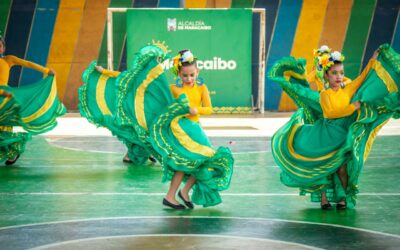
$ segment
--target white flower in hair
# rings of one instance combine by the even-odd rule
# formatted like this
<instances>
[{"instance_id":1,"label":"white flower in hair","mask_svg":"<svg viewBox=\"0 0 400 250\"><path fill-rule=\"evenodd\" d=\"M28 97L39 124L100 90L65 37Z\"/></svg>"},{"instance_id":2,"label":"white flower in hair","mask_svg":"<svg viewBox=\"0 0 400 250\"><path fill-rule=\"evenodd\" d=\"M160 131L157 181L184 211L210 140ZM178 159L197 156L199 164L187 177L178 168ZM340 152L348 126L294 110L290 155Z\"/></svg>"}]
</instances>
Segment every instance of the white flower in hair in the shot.
<instances>
[{"instance_id":1,"label":"white flower in hair","mask_svg":"<svg viewBox=\"0 0 400 250\"><path fill-rule=\"evenodd\" d=\"M320 52L329 52L330 50L330 48L326 45L322 45L319 49Z\"/></svg>"},{"instance_id":2,"label":"white flower in hair","mask_svg":"<svg viewBox=\"0 0 400 250\"><path fill-rule=\"evenodd\" d=\"M320 48L316 49L313 50L314 59L317 60L315 61L320 60L317 58L325 54L327 54L332 50L326 45L322 45Z\"/></svg>"},{"instance_id":3,"label":"white flower in hair","mask_svg":"<svg viewBox=\"0 0 400 250\"><path fill-rule=\"evenodd\" d=\"M186 51L182 54L181 59L182 57L182 62L189 62L193 61L194 57L192 53L190 52L192 51L187 50L189 51Z\"/></svg>"},{"instance_id":4,"label":"white flower in hair","mask_svg":"<svg viewBox=\"0 0 400 250\"><path fill-rule=\"evenodd\" d=\"M331 55L332 59L335 61L340 61L344 60L342 58L342 54L340 52L336 51L334 51Z\"/></svg>"}]
</instances>

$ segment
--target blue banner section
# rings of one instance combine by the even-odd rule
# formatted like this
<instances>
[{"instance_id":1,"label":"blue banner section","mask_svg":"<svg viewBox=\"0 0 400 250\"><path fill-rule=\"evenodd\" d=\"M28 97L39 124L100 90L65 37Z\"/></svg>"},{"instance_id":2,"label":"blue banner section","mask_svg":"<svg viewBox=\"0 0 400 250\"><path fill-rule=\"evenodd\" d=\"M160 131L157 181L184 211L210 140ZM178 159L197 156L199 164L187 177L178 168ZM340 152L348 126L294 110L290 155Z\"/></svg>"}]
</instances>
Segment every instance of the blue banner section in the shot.
<instances>
[{"instance_id":1,"label":"blue banner section","mask_svg":"<svg viewBox=\"0 0 400 250\"><path fill-rule=\"evenodd\" d=\"M14 0L12 3L11 11L8 22L7 28L6 37L5 36L7 46L5 55L14 55L20 58L25 58L26 49L30 32L31 26L36 4L36 0ZM13 67L10 73L9 82L8 81L9 86L15 87L19 86L20 75L21 71L21 67L17 66L18 67Z\"/></svg>"},{"instance_id":2,"label":"blue banner section","mask_svg":"<svg viewBox=\"0 0 400 250\"><path fill-rule=\"evenodd\" d=\"M157 8L158 2L158 0L134 0L134 8Z\"/></svg>"},{"instance_id":3,"label":"blue banner section","mask_svg":"<svg viewBox=\"0 0 400 250\"><path fill-rule=\"evenodd\" d=\"M180 0L159 0L159 6L157 7L162 8L179 8L180 6Z\"/></svg>"},{"instance_id":4,"label":"blue banner section","mask_svg":"<svg viewBox=\"0 0 400 250\"><path fill-rule=\"evenodd\" d=\"M271 43L271 39L273 28L275 25L275 23L279 6L279 0L257 0L255 3L254 8L264 8L266 16L265 25L265 56L264 61L268 57L268 53ZM259 98L258 96L259 66L259 30L260 20L258 14L254 14L253 17L253 30L252 53L252 59L253 63L252 66L252 92L254 99L254 106Z\"/></svg>"},{"instance_id":5,"label":"blue banner section","mask_svg":"<svg viewBox=\"0 0 400 250\"><path fill-rule=\"evenodd\" d=\"M28 60L44 66L46 65L52 36L60 0L38 0L38 1L33 21L28 47L26 55L26 60ZM20 82L20 86L30 84L39 81L43 77L43 73L27 68L23 68Z\"/></svg>"},{"instance_id":6,"label":"blue banner section","mask_svg":"<svg viewBox=\"0 0 400 250\"><path fill-rule=\"evenodd\" d=\"M400 0L378 0L373 19L372 25L369 36L366 49L363 60L362 68L364 68L372 56L374 52L381 44L388 43L390 44L392 40L399 10L400 6Z\"/></svg>"},{"instance_id":7,"label":"blue banner section","mask_svg":"<svg viewBox=\"0 0 400 250\"><path fill-rule=\"evenodd\" d=\"M302 1L296 0L281 0L274 32L272 38L270 47L267 59L266 70L266 76L275 61L285 56L289 56L291 52L293 42L302 5ZM265 109L270 110L277 110L279 106L282 91L280 87L275 83L267 80L267 77L265 80Z\"/></svg>"},{"instance_id":8,"label":"blue banner section","mask_svg":"<svg viewBox=\"0 0 400 250\"><path fill-rule=\"evenodd\" d=\"M400 51L400 19L399 21L400 15L400 10L397 19L396 26L392 39L391 44L392 48L396 50L396 51Z\"/></svg>"}]
</instances>

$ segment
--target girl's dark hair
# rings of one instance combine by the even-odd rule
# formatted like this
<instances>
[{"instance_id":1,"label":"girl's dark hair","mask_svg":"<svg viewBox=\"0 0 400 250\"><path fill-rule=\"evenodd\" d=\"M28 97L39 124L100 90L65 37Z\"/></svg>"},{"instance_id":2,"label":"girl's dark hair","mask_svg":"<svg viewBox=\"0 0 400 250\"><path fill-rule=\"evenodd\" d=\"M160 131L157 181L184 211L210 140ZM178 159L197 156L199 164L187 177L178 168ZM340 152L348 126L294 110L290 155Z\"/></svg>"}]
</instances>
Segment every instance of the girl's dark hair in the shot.
<instances>
[{"instance_id":1,"label":"girl's dark hair","mask_svg":"<svg viewBox=\"0 0 400 250\"><path fill-rule=\"evenodd\" d=\"M331 68L333 66L334 65L343 64L343 61L341 61L335 60L333 65L332 66L331 66L326 70L323 72L327 73Z\"/></svg>"}]
</instances>

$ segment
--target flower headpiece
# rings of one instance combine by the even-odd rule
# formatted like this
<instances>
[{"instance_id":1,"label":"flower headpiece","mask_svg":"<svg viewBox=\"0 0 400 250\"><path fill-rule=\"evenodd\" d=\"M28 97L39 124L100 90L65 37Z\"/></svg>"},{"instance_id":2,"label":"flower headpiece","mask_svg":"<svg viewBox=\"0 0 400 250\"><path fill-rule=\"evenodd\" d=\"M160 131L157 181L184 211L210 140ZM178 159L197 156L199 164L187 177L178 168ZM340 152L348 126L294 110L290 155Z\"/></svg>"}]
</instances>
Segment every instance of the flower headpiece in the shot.
<instances>
[{"instance_id":1,"label":"flower headpiece","mask_svg":"<svg viewBox=\"0 0 400 250\"><path fill-rule=\"evenodd\" d=\"M336 51L332 52L334 53L326 53L321 56L318 57L318 70L320 70L327 71L330 67L334 65L335 62L343 62L345 58L340 52Z\"/></svg>"},{"instance_id":2,"label":"flower headpiece","mask_svg":"<svg viewBox=\"0 0 400 250\"><path fill-rule=\"evenodd\" d=\"M321 56L324 54L330 53L331 51L331 50L327 45L323 45L318 49L314 49L313 55L314 53L314 58Z\"/></svg>"},{"instance_id":3,"label":"flower headpiece","mask_svg":"<svg viewBox=\"0 0 400 250\"><path fill-rule=\"evenodd\" d=\"M173 74L176 76L178 75L179 71L182 66L183 63L188 63L190 64L196 60L196 58L195 58L190 50L185 50L183 51L178 53L178 55L173 58L173 66L171 69Z\"/></svg>"}]
</instances>

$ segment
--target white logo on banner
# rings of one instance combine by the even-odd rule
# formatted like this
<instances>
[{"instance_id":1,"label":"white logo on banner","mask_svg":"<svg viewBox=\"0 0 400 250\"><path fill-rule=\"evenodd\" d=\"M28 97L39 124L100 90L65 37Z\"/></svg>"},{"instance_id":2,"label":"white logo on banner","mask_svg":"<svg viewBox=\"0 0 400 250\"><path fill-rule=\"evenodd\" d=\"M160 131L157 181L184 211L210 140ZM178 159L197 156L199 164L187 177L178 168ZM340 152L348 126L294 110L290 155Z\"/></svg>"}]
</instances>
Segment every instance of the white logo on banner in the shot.
<instances>
[{"instance_id":1,"label":"white logo on banner","mask_svg":"<svg viewBox=\"0 0 400 250\"><path fill-rule=\"evenodd\" d=\"M210 70L235 70L237 66L237 65L236 61L232 60L226 61L221 58L217 57L214 57L213 60L197 60L197 66L199 69ZM173 65L173 61L169 59L166 59L162 64L162 65L165 70L169 70Z\"/></svg>"},{"instance_id":2,"label":"white logo on banner","mask_svg":"<svg viewBox=\"0 0 400 250\"><path fill-rule=\"evenodd\" d=\"M168 18L167 21L167 30L170 31L176 31L177 26L176 23L176 18Z\"/></svg>"},{"instance_id":3,"label":"white logo on banner","mask_svg":"<svg viewBox=\"0 0 400 250\"><path fill-rule=\"evenodd\" d=\"M168 31L185 30L212 30L212 26L211 25L207 25L203 20L189 21L179 21L177 22L176 18L167 18L167 29Z\"/></svg>"}]
</instances>

